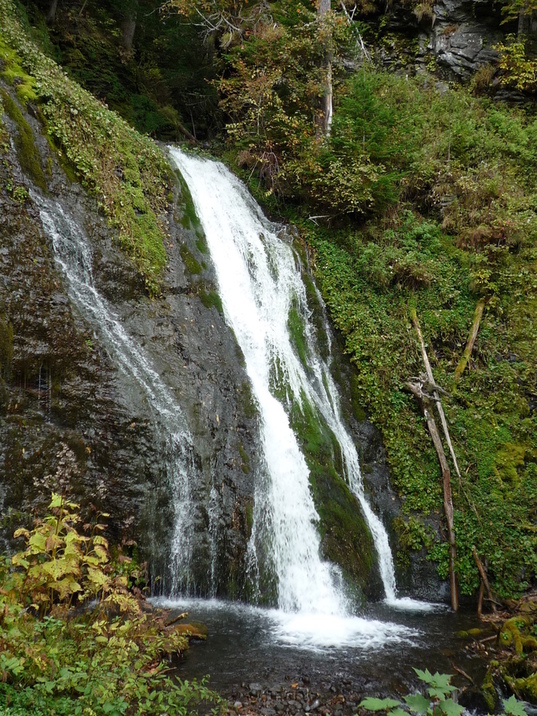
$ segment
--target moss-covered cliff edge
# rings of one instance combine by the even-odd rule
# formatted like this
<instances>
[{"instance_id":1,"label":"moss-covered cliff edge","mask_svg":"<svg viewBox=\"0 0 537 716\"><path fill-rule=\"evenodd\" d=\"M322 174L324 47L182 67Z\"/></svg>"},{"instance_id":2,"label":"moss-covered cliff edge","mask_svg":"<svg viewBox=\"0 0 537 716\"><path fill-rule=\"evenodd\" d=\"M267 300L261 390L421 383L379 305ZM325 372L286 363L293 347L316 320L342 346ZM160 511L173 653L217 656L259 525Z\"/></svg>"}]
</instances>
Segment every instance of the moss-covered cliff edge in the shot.
<instances>
[{"instance_id":1,"label":"moss-covered cliff edge","mask_svg":"<svg viewBox=\"0 0 537 716\"><path fill-rule=\"evenodd\" d=\"M82 502L85 518L95 511L109 513L109 536L149 561L153 589L171 589L170 550L174 525L173 489L166 464L165 439L153 417L151 405L110 358L96 324L78 310L62 268L54 257L51 235L45 231L33 191L54 199L59 210L88 236L95 287L134 341L138 343L185 411L195 444L191 460L200 480L192 500L193 548L198 554L189 586L201 593L241 594L245 586L244 563L253 495L252 484L240 468L245 460L256 469L257 412L244 410L246 377L232 332L225 326L214 290L214 276L195 225L188 218L189 196L175 183L163 152L71 81L31 43L15 8L8 1L1 5L2 22L0 88L2 123L0 127L0 411L2 538L8 539L18 524L29 524L55 488ZM219 506L218 541L209 545L207 504L212 493ZM220 419L229 427L226 432L219 430Z\"/></svg>"}]
</instances>

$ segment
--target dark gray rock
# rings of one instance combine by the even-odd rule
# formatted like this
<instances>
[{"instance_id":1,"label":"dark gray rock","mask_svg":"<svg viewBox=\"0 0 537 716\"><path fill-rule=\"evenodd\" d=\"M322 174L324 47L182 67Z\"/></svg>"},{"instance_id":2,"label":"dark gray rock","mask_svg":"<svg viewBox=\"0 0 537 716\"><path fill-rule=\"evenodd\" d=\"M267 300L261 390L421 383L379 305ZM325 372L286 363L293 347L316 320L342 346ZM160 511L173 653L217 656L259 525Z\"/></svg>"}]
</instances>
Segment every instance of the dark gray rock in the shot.
<instances>
[{"instance_id":1,"label":"dark gray rock","mask_svg":"<svg viewBox=\"0 0 537 716\"><path fill-rule=\"evenodd\" d=\"M467 19L455 25L450 23L450 19L435 23L430 41L430 46L439 64L443 65L456 75L463 78L471 76L483 65L496 63L500 55L493 47L503 38L503 34L498 30L483 23L478 23L473 20Z\"/></svg>"},{"instance_id":2,"label":"dark gray rock","mask_svg":"<svg viewBox=\"0 0 537 716\"><path fill-rule=\"evenodd\" d=\"M400 72L426 74L430 71L429 63L434 60L446 79L469 80L481 66L497 63L499 55L494 48L505 36L505 27L501 25L502 17L497 6L490 0L475 2L468 0L438 0L424 13L414 11L399 0L390 6L383 18L385 32L389 33L390 40L381 44L382 50L376 54L385 66Z\"/></svg>"},{"instance_id":3,"label":"dark gray rock","mask_svg":"<svg viewBox=\"0 0 537 716\"><path fill-rule=\"evenodd\" d=\"M92 510L109 512L110 535L116 542L136 541L161 589L170 589L169 557L174 517L171 486L167 477L161 426L153 419L143 399L119 371L100 342L98 332L70 301L65 280L55 265L50 239L43 232L37 208L30 199L18 203L5 188L0 195L0 325L13 336L3 352L9 352L9 364L0 357L0 490L5 538L20 521L30 522L33 509L42 511L55 481L60 452L66 444L74 458L69 462L67 479L72 497L82 503L86 518ZM253 496L253 480L258 458L255 448L257 417L255 410L245 410L247 379L234 337L216 307L204 303L203 298L215 285L210 260L198 250L198 237L175 222L173 201L167 214L169 265L160 299L148 300L141 277L118 247L115 236L103 220L94 201L77 185L67 182L36 121L27 114L44 166L49 166L48 189L65 210L86 232L91 242L96 286L133 340L144 349L146 356L181 405L194 437L193 469L199 472L195 499L194 569L191 581L197 593L241 596L245 588L244 562ZM0 185L31 187L31 181L23 175L15 150L11 147L0 169ZM180 257L183 244L204 268L200 275L189 276ZM208 538L209 498L213 499L214 533ZM17 127L4 117L10 133L17 133Z\"/></svg>"}]
</instances>

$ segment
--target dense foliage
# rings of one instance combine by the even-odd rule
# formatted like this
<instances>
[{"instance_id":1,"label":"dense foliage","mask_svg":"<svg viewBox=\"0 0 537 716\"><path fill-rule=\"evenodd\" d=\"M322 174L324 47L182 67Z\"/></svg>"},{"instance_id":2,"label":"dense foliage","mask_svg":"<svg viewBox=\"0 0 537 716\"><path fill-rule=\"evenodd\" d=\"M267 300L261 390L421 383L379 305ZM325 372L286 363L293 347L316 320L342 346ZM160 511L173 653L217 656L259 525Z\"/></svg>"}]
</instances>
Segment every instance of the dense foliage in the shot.
<instances>
[{"instance_id":1,"label":"dense foliage","mask_svg":"<svg viewBox=\"0 0 537 716\"><path fill-rule=\"evenodd\" d=\"M405 696L403 702L389 698L382 699L370 697L363 700L359 706L368 711L383 712L391 716L404 716L409 713L422 714L426 716L460 716L466 709L456 702L456 688L450 684L451 676L447 674L431 673L428 669L422 670L414 668L414 671L425 686L424 693L418 693ZM516 696L512 696L503 702L502 716L527 716L523 703L517 701Z\"/></svg>"},{"instance_id":2,"label":"dense foliage","mask_svg":"<svg viewBox=\"0 0 537 716\"><path fill-rule=\"evenodd\" d=\"M511 110L477 101L461 90L442 95L420 87L418 83L375 73L363 73L353 80L338 113L329 146L343 146L342 156L366 150L380 178L372 187L372 202L367 220L360 225L344 224L334 210L331 227L324 229L303 221L303 233L314 249L316 271L336 325L346 337L347 349L357 368L362 399L385 436L393 477L405 498L404 509L408 515L440 509L440 477L436 457L413 397L405 391L405 383L423 370L418 345L409 320L409 307L416 307L438 382L454 394L445 403L463 479L454 483L461 588L470 594L478 585L478 575L471 553L473 544L487 562L497 590L504 595L522 590L536 574L534 517L536 508L537 430L535 403L537 333L532 316L536 306L537 277L535 273L537 227L535 182L533 176L535 121ZM469 368L455 387L454 372L466 344L478 300L486 300L485 314ZM404 544L433 546L433 535L413 519L399 526ZM431 550L445 575L447 553L440 544Z\"/></svg>"},{"instance_id":3,"label":"dense foliage","mask_svg":"<svg viewBox=\"0 0 537 716\"><path fill-rule=\"evenodd\" d=\"M10 559L2 555L0 562L0 705L5 716L18 716L22 714L47 715L122 716L132 714L186 714L201 701L208 701L217 707L220 699L203 684L180 682L170 677L164 657L182 652L187 648L189 629L166 626L166 615L142 611L141 592L135 586L141 571L127 556L112 562L107 541L102 535L104 524L94 523L81 528L77 505L54 493L49 506L49 514L38 520L32 530L19 529L14 536L24 539L25 547Z\"/></svg>"}]
</instances>

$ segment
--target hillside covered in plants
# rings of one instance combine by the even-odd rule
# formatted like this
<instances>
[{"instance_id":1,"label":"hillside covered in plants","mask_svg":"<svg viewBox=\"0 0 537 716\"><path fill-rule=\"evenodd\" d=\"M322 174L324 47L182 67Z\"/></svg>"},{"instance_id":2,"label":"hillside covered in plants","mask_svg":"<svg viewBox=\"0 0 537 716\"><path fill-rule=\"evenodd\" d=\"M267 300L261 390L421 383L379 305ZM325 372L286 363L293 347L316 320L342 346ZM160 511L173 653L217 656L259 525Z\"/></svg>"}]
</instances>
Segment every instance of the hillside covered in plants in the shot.
<instances>
[{"instance_id":1,"label":"hillside covered in plants","mask_svg":"<svg viewBox=\"0 0 537 716\"><path fill-rule=\"evenodd\" d=\"M143 593L214 596L275 605L276 578L254 595L250 549L260 511L253 476L263 473L259 409L247 373L245 356L226 320L212 260L185 179L172 169L165 144L179 143L196 154L220 158L242 179L273 221L289 224L312 315L292 306L287 326L293 351L307 364L310 318L322 353L328 354L321 292L335 336L333 372L342 388L342 410L358 446L366 492L389 532L400 592L439 601L463 599L480 610L515 604L525 612L498 626L498 655L482 683L486 709L497 707L494 684L537 703L534 587L537 580L537 8L533 0L348 1L237 0L0 0L0 540L0 697L7 713L152 714L222 706L205 683L169 680L165 661L186 651L188 636L204 637L204 630L151 610ZM352 493L336 470L345 462L333 434L297 401L288 411L310 471L310 491L317 502L322 558L338 563L358 605L383 596L371 536ZM69 234L77 260L56 245L61 229ZM445 677L424 672L433 691L436 676L450 694ZM189 473L197 477L194 489L183 489ZM92 297L84 309L79 286ZM261 698L256 683L246 698Z\"/></svg>"},{"instance_id":2,"label":"hillside covered in plants","mask_svg":"<svg viewBox=\"0 0 537 716\"><path fill-rule=\"evenodd\" d=\"M534 584L537 573L535 512L537 508L537 328L537 193L535 168L537 155L535 24L532 3L418 2L314 4L307 1L247 2L125 0L121 3L1 1L0 49L3 111L16 123L19 104L36 114L66 169L92 192L151 296L158 296L166 263L164 214L171 175L153 140L184 142L222 158L241 176L274 219L293 223L354 370L352 400L355 417L369 419L381 432L392 483L401 498L402 512L389 526L397 551L401 578L412 569L413 554L424 550L443 578L448 576L448 540L443 514L441 467L419 402L408 386L424 371L416 324L420 326L445 412L460 475L450 462L457 577L462 594L475 597L480 584L479 561L498 597L517 596ZM10 327L6 320L2 362L4 381L8 373ZM20 146L36 182L42 169L32 166L31 148ZM5 183L3 191L23 202L22 191ZM186 254L192 274L203 271L200 262Z\"/></svg>"}]
</instances>

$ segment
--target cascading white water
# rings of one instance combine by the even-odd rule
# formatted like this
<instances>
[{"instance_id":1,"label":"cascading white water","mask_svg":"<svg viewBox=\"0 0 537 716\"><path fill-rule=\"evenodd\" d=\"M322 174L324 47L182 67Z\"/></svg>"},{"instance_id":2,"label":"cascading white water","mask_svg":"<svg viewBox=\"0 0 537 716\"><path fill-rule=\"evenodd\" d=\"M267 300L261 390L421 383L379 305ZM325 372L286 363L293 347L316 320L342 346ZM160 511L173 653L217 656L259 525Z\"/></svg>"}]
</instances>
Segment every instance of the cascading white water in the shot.
<instances>
[{"instance_id":1,"label":"cascading white water","mask_svg":"<svg viewBox=\"0 0 537 716\"><path fill-rule=\"evenodd\" d=\"M57 201L43 197L35 192L31 192L32 198L38 207L44 229L52 241L55 261L67 280L69 295L72 301L89 324L115 364L126 377L129 384L137 388L157 424L163 444L162 448L167 468L169 484L173 492L176 524L171 552L172 591L187 591L190 586L190 567L192 555L192 519L194 512L191 497L191 478L194 471L192 460L192 440L184 420L180 407L169 389L162 381L148 360L143 351L127 333L105 299L97 290L94 283L92 265L92 255L88 237Z\"/></svg>"},{"instance_id":2,"label":"cascading white water","mask_svg":"<svg viewBox=\"0 0 537 716\"><path fill-rule=\"evenodd\" d=\"M262 442L269 480L263 495L257 494L254 530L262 526L271 539L271 556L278 581L278 602L283 611L320 612L326 614L340 614L346 611L345 601L337 585L338 572L319 557L320 541L316 526L318 520L309 486L309 471L284 407L273 395L275 385L286 386L287 402L313 405L338 440L342 453L347 482L361 504L374 540L387 599L395 600L394 569L386 531L365 500L356 449L340 417L339 398L328 367L314 348L314 328L309 321L305 290L291 247L276 235L275 228L263 216L260 209L242 185L222 164L187 155L176 148L170 148L170 154L187 182L213 258L226 319L233 329L245 356L247 370L262 418ZM293 349L288 329L289 311L296 305L305 322L308 371Z\"/></svg>"}]
</instances>

